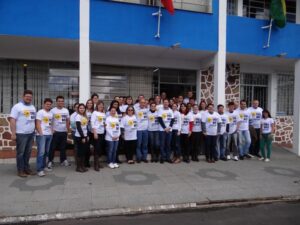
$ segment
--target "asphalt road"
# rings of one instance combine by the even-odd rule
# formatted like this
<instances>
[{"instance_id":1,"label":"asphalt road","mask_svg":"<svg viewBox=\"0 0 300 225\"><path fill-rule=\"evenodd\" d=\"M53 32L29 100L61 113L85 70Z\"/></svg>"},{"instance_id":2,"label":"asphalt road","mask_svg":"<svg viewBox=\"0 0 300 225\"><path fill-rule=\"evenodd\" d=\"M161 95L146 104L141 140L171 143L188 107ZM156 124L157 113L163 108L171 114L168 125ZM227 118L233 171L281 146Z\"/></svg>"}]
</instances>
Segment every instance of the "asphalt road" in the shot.
<instances>
[{"instance_id":1,"label":"asphalt road","mask_svg":"<svg viewBox=\"0 0 300 225\"><path fill-rule=\"evenodd\" d=\"M300 202L296 203L280 203L266 204L243 207L236 207L217 209L211 209L176 212L160 214L146 214L130 216L119 216L76 220L54 221L38 223L23 223L27 225L101 225L130 225L134 224L151 225L173 225L177 224L192 225L244 225L266 225L270 224L275 225L300 225Z\"/></svg>"}]
</instances>

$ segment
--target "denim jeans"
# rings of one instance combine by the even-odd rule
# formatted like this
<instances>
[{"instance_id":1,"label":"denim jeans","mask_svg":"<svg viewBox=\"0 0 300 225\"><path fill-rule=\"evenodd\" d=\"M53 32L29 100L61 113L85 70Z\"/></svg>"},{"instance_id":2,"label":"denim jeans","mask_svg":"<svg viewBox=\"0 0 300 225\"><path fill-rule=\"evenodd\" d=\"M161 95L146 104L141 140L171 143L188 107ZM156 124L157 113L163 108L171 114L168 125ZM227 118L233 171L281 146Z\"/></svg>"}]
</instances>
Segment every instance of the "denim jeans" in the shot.
<instances>
[{"instance_id":1,"label":"denim jeans","mask_svg":"<svg viewBox=\"0 0 300 225\"><path fill-rule=\"evenodd\" d=\"M49 161L53 161L55 154L55 150L59 150L60 152L60 161L61 163L65 161L67 159L66 154L67 135L67 132L54 132L52 139L49 155Z\"/></svg>"},{"instance_id":2,"label":"denim jeans","mask_svg":"<svg viewBox=\"0 0 300 225\"><path fill-rule=\"evenodd\" d=\"M157 160L159 155L160 145L159 135L159 131L148 131L149 144L151 155L151 159L153 160Z\"/></svg>"},{"instance_id":3,"label":"denim jeans","mask_svg":"<svg viewBox=\"0 0 300 225\"><path fill-rule=\"evenodd\" d=\"M52 135L42 135L40 136L36 136L37 150L37 159L36 157L37 171L39 172L43 170L45 168L46 164L46 158L49 157L49 153L52 137Z\"/></svg>"},{"instance_id":4,"label":"denim jeans","mask_svg":"<svg viewBox=\"0 0 300 225\"><path fill-rule=\"evenodd\" d=\"M116 163L116 159L118 146L119 141L106 141L107 158L107 162L108 164L111 163Z\"/></svg>"},{"instance_id":5,"label":"denim jeans","mask_svg":"<svg viewBox=\"0 0 300 225\"><path fill-rule=\"evenodd\" d=\"M206 135L205 139L206 143L206 159L209 160L214 160L212 159L216 160L215 156L214 152L215 153L217 137L216 135Z\"/></svg>"},{"instance_id":6,"label":"denim jeans","mask_svg":"<svg viewBox=\"0 0 300 225\"><path fill-rule=\"evenodd\" d=\"M227 143L226 152L226 156L230 155L230 151L232 147L233 156L237 156L239 155L238 152L238 133L234 132L236 133L228 134Z\"/></svg>"},{"instance_id":7,"label":"denim jeans","mask_svg":"<svg viewBox=\"0 0 300 225\"><path fill-rule=\"evenodd\" d=\"M170 160L171 150L170 146L171 144L172 132L166 133L168 132L163 131L160 131L160 147L161 159L164 160Z\"/></svg>"},{"instance_id":8,"label":"denim jeans","mask_svg":"<svg viewBox=\"0 0 300 225\"><path fill-rule=\"evenodd\" d=\"M137 134L137 142L136 155L136 159L139 160L145 160L147 159L148 149L148 130L144 130L140 131L138 129Z\"/></svg>"},{"instance_id":9,"label":"denim jeans","mask_svg":"<svg viewBox=\"0 0 300 225\"><path fill-rule=\"evenodd\" d=\"M173 151L174 157L180 157L181 155L180 140L180 136L178 134L178 130L172 130L171 146L171 151Z\"/></svg>"},{"instance_id":10,"label":"denim jeans","mask_svg":"<svg viewBox=\"0 0 300 225\"><path fill-rule=\"evenodd\" d=\"M243 130L238 132L239 146L239 152L240 156L244 156L248 154L250 145L251 145L251 139L249 130Z\"/></svg>"},{"instance_id":11,"label":"denim jeans","mask_svg":"<svg viewBox=\"0 0 300 225\"><path fill-rule=\"evenodd\" d=\"M30 169L29 160L31 155L32 147L34 136L36 134L32 133L30 134L16 134L16 157L17 167L18 171L22 171Z\"/></svg>"},{"instance_id":12,"label":"denim jeans","mask_svg":"<svg viewBox=\"0 0 300 225\"><path fill-rule=\"evenodd\" d=\"M229 134L225 133L221 135L218 135L217 140L216 147L215 158L220 159L218 158L223 158L225 157L225 153L227 140L228 135Z\"/></svg>"}]
</instances>

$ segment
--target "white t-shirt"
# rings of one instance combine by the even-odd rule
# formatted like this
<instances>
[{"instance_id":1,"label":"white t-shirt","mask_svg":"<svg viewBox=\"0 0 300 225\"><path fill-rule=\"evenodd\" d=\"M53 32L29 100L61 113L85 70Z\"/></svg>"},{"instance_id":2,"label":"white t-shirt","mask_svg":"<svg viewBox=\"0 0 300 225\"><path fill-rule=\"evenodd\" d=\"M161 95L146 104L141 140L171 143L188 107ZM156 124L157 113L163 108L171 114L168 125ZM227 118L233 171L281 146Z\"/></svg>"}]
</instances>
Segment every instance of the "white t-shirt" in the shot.
<instances>
[{"instance_id":1,"label":"white t-shirt","mask_svg":"<svg viewBox=\"0 0 300 225\"><path fill-rule=\"evenodd\" d=\"M193 124L192 132L201 132L202 130L201 124L201 120L203 116L203 113L199 112L195 114L192 110L190 113L189 113L192 118Z\"/></svg>"},{"instance_id":2,"label":"white t-shirt","mask_svg":"<svg viewBox=\"0 0 300 225\"><path fill-rule=\"evenodd\" d=\"M161 104L157 105L156 106L156 111L158 111L162 109L163 109L163 105Z\"/></svg>"},{"instance_id":3,"label":"white t-shirt","mask_svg":"<svg viewBox=\"0 0 300 225\"><path fill-rule=\"evenodd\" d=\"M106 117L105 113L97 111L95 111L92 113L91 120L91 125L93 129L96 129L97 134L104 134L105 130L105 123Z\"/></svg>"},{"instance_id":4,"label":"white t-shirt","mask_svg":"<svg viewBox=\"0 0 300 225\"><path fill-rule=\"evenodd\" d=\"M170 127L171 120L175 117L174 116L173 112L170 108L166 109L162 108L162 109L158 111L158 117L161 117L166 127L166 128ZM164 129L160 124L159 129L160 131L164 131Z\"/></svg>"},{"instance_id":5,"label":"white t-shirt","mask_svg":"<svg viewBox=\"0 0 300 225\"><path fill-rule=\"evenodd\" d=\"M158 114L158 112L156 111L152 113L150 110L148 113L148 131L158 131L159 129Z\"/></svg>"},{"instance_id":6,"label":"white t-shirt","mask_svg":"<svg viewBox=\"0 0 300 225\"><path fill-rule=\"evenodd\" d=\"M88 122L88 118L79 114L77 114L75 118L76 123L77 122L80 122L81 124L81 128L83 132L85 138L86 136L87 138L87 130ZM76 126L76 130L75 135L77 137L81 137L81 136Z\"/></svg>"},{"instance_id":7,"label":"white t-shirt","mask_svg":"<svg viewBox=\"0 0 300 225\"><path fill-rule=\"evenodd\" d=\"M240 131L249 130L249 124L250 114L248 110L247 109L241 110L243 109L238 109L236 110L239 115L240 120L240 124L239 129Z\"/></svg>"},{"instance_id":8,"label":"white t-shirt","mask_svg":"<svg viewBox=\"0 0 300 225\"><path fill-rule=\"evenodd\" d=\"M70 119L70 124L72 131L74 131L75 133L76 129L76 122L75 117L76 119L77 112L75 112L71 114Z\"/></svg>"},{"instance_id":9,"label":"white t-shirt","mask_svg":"<svg viewBox=\"0 0 300 225\"><path fill-rule=\"evenodd\" d=\"M15 104L11 110L10 117L15 119L16 121L16 133L19 134L29 134L34 132L35 130L36 108L32 105L26 105L22 102L18 102L20 103Z\"/></svg>"},{"instance_id":10,"label":"white t-shirt","mask_svg":"<svg viewBox=\"0 0 300 225\"><path fill-rule=\"evenodd\" d=\"M36 119L40 121L41 121L41 127L43 135L52 135L52 124L53 114L49 111L48 113L46 110L42 109L37 112L37 114ZM37 134L38 135L39 135L38 131Z\"/></svg>"},{"instance_id":11,"label":"white t-shirt","mask_svg":"<svg viewBox=\"0 0 300 225\"><path fill-rule=\"evenodd\" d=\"M226 133L226 127L229 122L228 119L228 115L224 113L222 114L220 114L218 113L221 119L221 128L220 133L221 135L225 133Z\"/></svg>"},{"instance_id":12,"label":"white t-shirt","mask_svg":"<svg viewBox=\"0 0 300 225\"><path fill-rule=\"evenodd\" d=\"M268 119L263 119L261 120L262 132L264 134L268 134L272 132L272 124L274 124L274 122L273 118L266 118Z\"/></svg>"},{"instance_id":13,"label":"white t-shirt","mask_svg":"<svg viewBox=\"0 0 300 225\"><path fill-rule=\"evenodd\" d=\"M173 111L174 117L174 124L173 122L172 130L176 130L180 131L181 129L181 115L179 111Z\"/></svg>"},{"instance_id":14,"label":"white t-shirt","mask_svg":"<svg viewBox=\"0 0 300 225\"><path fill-rule=\"evenodd\" d=\"M126 116L123 117L121 121L121 128L124 128L124 140L137 140L137 119L135 115L131 116L126 115Z\"/></svg>"},{"instance_id":15,"label":"white t-shirt","mask_svg":"<svg viewBox=\"0 0 300 225\"><path fill-rule=\"evenodd\" d=\"M192 117L191 113L186 114L188 115L182 114L181 115L181 133L184 134L188 134L190 130L189 123L192 122L193 122L193 115Z\"/></svg>"},{"instance_id":16,"label":"white t-shirt","mask_svg":"<svg viewBox=\"0 0 300 225\"><path fill-rule=\"evenodd\" d=\"M259 129L261 124L262 114L263 109L259 107L256 108L256 109L252 107L249 108L248 109L248 110L250 114L250 125L252 125L255 129Z\"/></svg>"},{"instance_id":17,"label":"white t-shirt","mask_svg":"<svg viewBox=\"0 0 300 225\"><path fill-rule=\"evenodd\" d=\"M237 111L233 111L232 113L228 111L227 113L228 117L229 128L229 132L227 133L231 134L235 133L237 130L237 125L240 120L239 115Z\"/></svg>"},{"instance_id":18,"label":"white t-shirt","mask_svg":"<svg viewBox=\"0 0 300 225\"><path fill-rule=\"evenodd\" d=\"M59 109L56 107L52 109L51 112L53 115L53 127L54 131L61 132L67 132L67 130L66 123L68 118L69 120L69 111L65 108Z\"/></svg>"},{"instance_id":19,"label":"white t-shirt","mask_svg":"<svg viewBox=\"0 0 300 225\"><path fill-rule=\"evenodd\" d=\"M141 131L143 130L147 130L148 128L148 119L147 115L149 110L145 107L146 108L140 108L139 104L138 106L135 107L135 113L137 121L137 130Z\"/></svg>"},{"instance_id":20,"label":"white t-shirt","mask_svg":"<svg viewBox=\"0 0 300 225\"><path fill-rule=\"evenodd\" d=\"M218 123L220 123L222 122L220 117L218 113L214 112L211 115L209 112L205 112L207 113L204 113L202 118L202 122L205 123L206 130L206 134L209 135L213 136L217 135L218 129Z\"/></svg>"},{"instance_id":21,"label":"white t-shirt","mask_svg":"<svg viewBox=\"0 0 300 225\"><path fill-rule=\"evenodd\" d=\"M125 113L128 107L128 105L121 105L119 108L122 113Z\"/></svg>"},{"instance_id":22,"label":"white t-shirt","mask_svg":"<svg viewBox=\"0 0 300 225\"><path fill-rule=\"evenodd\" d=\"M112 139L113 137L117 137L118 139L116 140L119 140L120 132L120 123L118 118L110 116L106 118L106 123L105 121L106 126L105 129L106 131L105 140L109 141L113 141Z\"/></svg>"}]
</instances>

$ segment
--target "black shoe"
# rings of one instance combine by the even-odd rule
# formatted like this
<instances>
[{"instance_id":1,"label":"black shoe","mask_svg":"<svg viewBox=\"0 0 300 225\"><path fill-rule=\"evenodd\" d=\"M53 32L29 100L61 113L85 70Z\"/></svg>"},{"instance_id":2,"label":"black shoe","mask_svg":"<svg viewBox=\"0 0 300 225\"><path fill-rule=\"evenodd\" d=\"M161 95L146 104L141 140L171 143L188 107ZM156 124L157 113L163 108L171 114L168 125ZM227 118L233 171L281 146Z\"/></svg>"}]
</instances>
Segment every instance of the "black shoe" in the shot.
<instances>
[{"instance_id":1,"label":"black shoe","mask_svg":"<svg viewBox=\"0 0 300 225\"><path fill-rule=\"evenodd\" d=\"M263 157L258 153L257 155L256 153L256 157L261 158Z\"/></svg>"},{"instance_id":2,"label":"black shoe","mask_svg":"<svg viewBox=\"0 0 300 225\"><path fill-rule=\"evenodd\" d=\"M164 162L163 158L162 160L161 158L160 163L163 164Z\"/></svg>"},{"instance_id":3,"label":"black shoe","mask_svg":"<svg viewBox=\"0 0 300 225\"><path fill-rule=\"evenodd\" d=\"M197 162L199 162L199 161L198 157L196 157L193 159Z\"/></svg>"},{"instance_id":4,"label":"black shoe","mask_svg":"<svg viewBox=\"0 0 300 225\"><path fill-rule=\"evenodd\" d=\"M226 157L222 157L221 160L223 161L227 161L227 158Z\"/></svg>"},{"instance_id":5,"label":"black shoe","mask_svg":"<svg viewBox=\"0 0 300 225\"><path fill-rule=\"evenodd\" d=\"M117 158L116 163L121 164L123 163L118 159Z\"/></svg>"},{"instance_id":6,"label":"black shoe","mask_svg":"<svg viewBox=\"0 0 300 225\"><path fill-rule=\"evenodd\" d=\"M146 159L142 160L144 163L148 163L148 161L149 160Z\"/></svg>"},{"instance_id":7,"label":"black shoe","mask_svg":"<svg viewBox=\"0 0 300 225\"><path fill-rule=\"evenodd\" d=\"M253 158L248 154L247 155L246 153L245 158L249 159Z\"/></svg>"},{"instance_id":8,"label":"black shoe","mask_svg":"<svg viewBox=\"0 0 300 225\"><path fill-rule=\"evenodd\" d=\"M167 162L171 164L173 163L171 159L168 159Z\"/></svg>"},{"instance_id":9,"label":"black shoe","mask_svg":"<svg viewBox=\"0 0 300 225\"><path fill-rule=\"evenodd\" d=\"M155 162L155 160L153 159L151 159L151 163Z\"/></svg>"},{"instance_id":10,"label":"black shoe","mask_svg":"<svg viewBox=\"0 0 300 225\"><path fill-rule=\"evenodd\" d=\"M140 160L135 161L139 164L140 162L141 164L141 160Z\"/></svg>"},{"instance_id":11,"label":"black shoe","mask_svg":"<svg viewBox=\"0 0 300 225\"><path fill-rule=\"evenodd\" d=\"M239 156L240 161L241 160L244 160L244 156Z\"/></svg>"},{"instance_id":12,"label":"black shoe","mask_svg":"<svg viewBox=\"0 0 300 225\"><path fill-rule=\"evenodd\" d=\"M190 159L186 159L186 163L190 163Z\"/></svg>"},{"instance_id":13,"label":"black shoe","mask_svg":"<svg viewBox=\"0 0 300 225\"><path fill-rule=\"evenodd\" d=\"M158 163L160 161L157 159L156 158L155 163Z\"/></svg>"}]
</instances>

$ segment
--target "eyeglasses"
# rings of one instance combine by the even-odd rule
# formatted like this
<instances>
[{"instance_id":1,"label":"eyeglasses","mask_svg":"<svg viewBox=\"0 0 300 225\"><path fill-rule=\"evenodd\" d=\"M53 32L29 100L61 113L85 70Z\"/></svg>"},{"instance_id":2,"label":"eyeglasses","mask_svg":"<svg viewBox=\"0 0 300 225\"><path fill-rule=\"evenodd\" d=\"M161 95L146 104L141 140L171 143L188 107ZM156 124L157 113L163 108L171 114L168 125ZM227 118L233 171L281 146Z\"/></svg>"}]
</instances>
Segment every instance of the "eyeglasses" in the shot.
<instances>
[{"instance_id":1,"label":"eyeglasses","mask_svg":"<svg viewBox=\"0 0 300 225\"><path fill-rule=\"evenodd\" d=\"M128 111L133 111L133 109L129 109Z\"/></svg>"}]
</instances>

